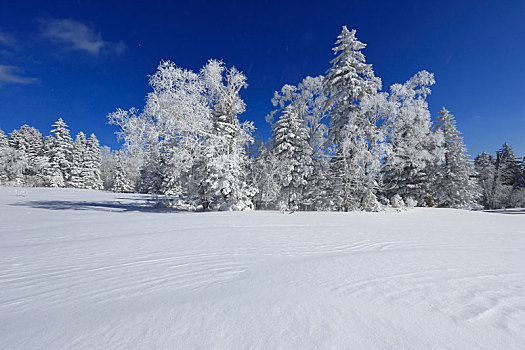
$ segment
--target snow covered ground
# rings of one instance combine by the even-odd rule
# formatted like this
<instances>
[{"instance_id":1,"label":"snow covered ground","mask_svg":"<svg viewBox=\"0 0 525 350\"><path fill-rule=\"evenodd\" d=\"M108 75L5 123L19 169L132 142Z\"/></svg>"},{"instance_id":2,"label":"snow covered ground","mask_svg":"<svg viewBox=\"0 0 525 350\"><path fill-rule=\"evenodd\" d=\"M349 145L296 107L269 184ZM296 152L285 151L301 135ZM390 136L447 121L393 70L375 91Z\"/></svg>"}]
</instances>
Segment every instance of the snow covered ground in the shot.
<instances>
[{"instance_id":1,"label":"snow covered ground","mask_svg":"<svg viewBox=\"0 0 525 350\"><path fill-rule=\"evenodd\" d=\"M147 206L147 197L85 190L0 188L0 349L389 349L525 349L525 211L490 213L442 209L417 209L399 213L305 213L283 214L277 212L169 213L156 212Z\"/></svg>"}]
</instances>

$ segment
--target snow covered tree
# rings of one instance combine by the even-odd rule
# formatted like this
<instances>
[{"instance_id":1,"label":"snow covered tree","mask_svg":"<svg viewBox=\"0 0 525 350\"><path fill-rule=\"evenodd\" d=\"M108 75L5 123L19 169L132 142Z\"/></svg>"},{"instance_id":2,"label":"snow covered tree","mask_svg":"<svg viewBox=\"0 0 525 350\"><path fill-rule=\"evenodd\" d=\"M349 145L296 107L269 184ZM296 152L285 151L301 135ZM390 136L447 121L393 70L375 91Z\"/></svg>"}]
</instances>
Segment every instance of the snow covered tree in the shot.
<instances>
[{"instance_id":1,"label":"snow covered tree","mask_svg":"<svg viewBox=\"0 0 525 350\"><path fill-rule=\"evenodd\" d=\"M115 156L115 168L113 181L113 185L111 189L116 192L133 192L133 185L129 178L127 177L125 172L123 159L122 152L118 151Z\"/></svg>"},{"instance_id":2,"label":"snow covered tree","mask_svg":"<svg viewBox=\"0 0 525 350\"><path fill-rule=\"evenodd\" d=\"M273 122L274 116L282 111L289 105L293 106L299 118L307 130L307 141L312 151L312 157L314 160L323 157L328 128L326 123L329 116L325 108L326 97L323 91L324 87L323 82L324 76L310 77L309 76L296 86L287 84L282 87L280 91L276 91L272 100L272 104L278 108L270 113L265 119L269 122Z\"/></svg>"},{"instance_id":3,"label":"snow covered tree","mask_svg":"<svg viewBox=\"0 0 525 350\"><path fill-rule=\"evenodd\" d=\"M440 131L435 133L431 129L432 125L426 97L430 94L430 86L435 83L433 74L421 70L404 84L395 84L391 87L390 100L397 105L397 109L389 137L389 142L391 146L391 151L385 159L383 166L383 176L384 192L387 198L392 199L397 193L405 203L409 200L414 201L420 206L434 205L434 190L432 186L432 178L436 168L443 160L443 152L440 146L443 137Z\"/></svg>"},{"instance_id":4,"label":"snow covered tree","mask_svg":"<svg viewBox=\"0 0 525 350\"><path fill-rule=\"evenodd\" d=\"M311 150L311 158L313 163L314 169L321 168L326 164L327 155L325 150L328 127L327 122L329 115L325 108L326 98L324 91L324 76L310 77L309 76L304 79L296 86L288 84L284 85L280 91L276 91L272 100L272 104L277 108L266 117L267 122L272 123L276 114L283 112L287 106L292 106L296 112L300 121L303 123L307 131L306 140ZM321 173L318 171L314 171L309 176L309 180L304 190L303 201L304 204L309 203L308 208L314 208L313 204L317 195L317 187L315 187L321 180L316 177Z\"/></svg>"},{"instance_id":5,"label":"snow covered tree","mask_svg":"<svg viewBox=\"0 0 525 350\"><path fill-rule=\"evenodd\" d=\"M11 145L8 141L3 148L3 161L5 184L13 186L23 186L25 183L25 178L24 174L29 164L27 155L23 149L17 149L11 146Z\"/></svg>"},{"instance_id":6,"label":"snow covered tree","mask_svg":"<svg viewBox=\"0 0 525 350\"><path fill-rule=\"evenodd\" d=\"M441 132L443 136L443 142L442 146L444 153L444 162L439 165L436 175L435 184L436 190L435 199L437 206L458 208L463 207L471 208L475 206L479 195L479 189L473 178L473 169L468 157L464 143L459 131L457 130L455 118L448 110L443 107L437 118L435 128Z\"/></svg>"},{"instance_id":7,"label":"snow covered tree","mask_svg":"<svg viewBox=\"0 0 525 350\"><path fill-rule=\"evenodd\" d=\"M59 120L53 124L54 129L51 130L53 136L47 140L49 143L46 150L50 165L48 169L47 178L51 187L65 187L71 176L71 167L73 142L71 138L69 130L66 123L60 117Z\"/></svg>"},{"instance_id":8,"label":"snow covered tree","mask_svg":"<svg viewBox=\"0 0 525 350\"><path fill-rule=\"evenodd\" d=\"M280 164L278 159L274 153L273 154L266 143L259 143L257 152L251 165L251 172L250 170L251 179L250 184L257 187L258 191L255 197L256 201L258 207L264 209L275 209L274 205L276 204L280 193L279 178L279 174Z\"/></svg>"},{"instance_id":9,"label":"snow covered tree","mask_svg":"<svg viewBox=\"0 0 525 350\"><path fill-rule=\"evenodd\" d=\"M379 164L375 146L384 139L384 130L380 130L382 124L377 118L384 119L384 115L379 110L379 106L375 104L374 97L381 86L381 80L375 76L371 65L366 63L365 57L361 51L367 46L355 37L355 30L349 31L345 26L338 38L334 51L337 57L331 61L332 66L327 72L324 82L324 90L328 98L325 104L325 111L331 114L330 125L328 133L328 141L331 145L333 154L330 165L333 186L332 195L336 209L344 211L357 209L366 210L377 210L378 204L375 195L377 185L373 168Z\"/></svg>"},{"instance_id":10,"label":"snow covered tree","mask_svg":"<svg viewBox=\"0 0 525 350\"><path fill-rule=\"evenodd\" d=\"M248 184L246 178L248 159L243 145L253 142L252 133L254 128L251 122L240 123L237 116L245 111L245 104L240 95L240 91L247 86L246 77L234 67L227 69L222 61L210 60L202 70L201 75L204 81L208 103L210 107L213 126L212 135L207 138L205 146L207 150L197 165L197 169L203 170L198 188L199 193L210 208L222 210L240 210L253 208L252 198L257 190Z\"/></svg>"},{"instance_id":11,"label":"snow covered tree","mask_svg":"<svg viewBox=\"0 0 525 350\"><path fill-rule=\"evenodd\" d=\"M355 37L356 30L349 31L345 25L336 42L336 46L333 50L337 57L331 61L332 66L327 72L324 82L324 90L328 98L325 104L325 110L331 113L330 127L328 135L330 142L337 143L344 138L342 134L344 129L348 123L350 117L350 113L359 109L359 105L357 102L366 96L375 94L381 87L381 80L375 76L371 65L366 63L365 57L361 51L367 46Z\"/></svg>"},{"instance_id":12,"label":"snow covered tree","mask_svg":"<svg viewBox=\"0 0 525 350\"><path fill-rule=\"evenodd\" d=\"M108 190L112 189L113 183L113 179L115 171L115 155L113 151L107 146L103 146L101 149L101 164L100 168L101 172L101 177L103 184L103 189Z\"/></svg>"},{"instance_id":13,"label":"snow covered tree","mask_svg":"<svg viewBox=\"0 0 525 350\"><path fill-rule=\"evenodd\" d=\"M9 146L7 138L3 130L0 128L0 185L8 185L10 178L9 174L10 172L10 164L12 161L12 154L14 150Z\"/></svg>"},{"instance_id":14,"label":"snow covered tree","mask_svg":"<svg viewBox=\"0 0 525 350\"><path fill-rule=\"evenodd\" d=\"M53 124L52 134L44 139L41 133L35 128L25 125L11 133L8 139L2 131L0 137L2 151L0 157L0 183L17 186L41 186L87 188L101 188L100 171L100 148L96 139L90 139L89 146L84 133L80 132L77 136L75 142L73 142L66 124L60 117L57 122ZM85 168L94 167L95 176L97 186L86 185L85 176L94 172Z\"/></svg>"},{"instance_id":15,"label":"snow covered tree","mask_svg":"<svg viewBox=\"0 0 525 350\"><path fill-rule=\"evenodd\" d=\"M145 187L142 175L147 167L147 164L151 164L152 159L157 159L158 148L160 141L160 137L157 126L153 118L145 113L140 113L136 108L132 108L128 111L117 109L115 112L108 114L109 124L118 126L120 130L116 132L119 141L123 141L121 158L125 166L126 176L133 185L133 187L143 193L150 193Z\"/></svg>"},{"instance_id":16,"label":"snow covered tree","mask_svg":"<svg viewBox=\"0 0 525 350\"><path fill-rule=\"evenodd\" d=\"M380 172L382 168L382 159L391 151L391 147L386 141L391 124L393 120L394 108L392 103L388 99L386 93L378 93L371 95L367 95L361 99L359 113L354 113L347 125L347 136L344 141L348 146L345 145L351 152L354 163L356 163L358 167L354 177L354 198L359 199L358 208L364 210L377 210L379 206L377 195L382 186L380 179Z\"/></svg>"},{"instance_id":17,"label":"snow covered tree","mask_svg":"<svg viewBox=\"0 0 525 350\"><path fill-rule=\"evenodd\" d=\"M101 177L101 154L100 145L98 140L95 134L91 134L87 142L87 146L84 158L84 167L83 172L84 184L84 188L93 189L103 189L103 183Z\"/></svg>"},{"instance_id":18,"label":"snow covered tree","mask_svg":"<svg viewBox=\"0 0 525 350\"><path fill-rule=\"evenodd\" d=\"M523 190L525 187L525 182L520 169L519 164L516 159L512 148L506 141L497 153L496 166L496 172L493 187L494 198L495 202L493 208L504 208L521 206L523 198Z\"/></svg>"},{"instance_id":19,"label":"snow covered tree","mask_svg":"<svg viewBox=\"0 0 525 350\"><path fill-rule=\"evenodd\" d=\"M155 191L183 196L189 200L195 197L200 197L200 205L203 209L226 210L251 208L254 189L249 187L244 178L247 159L243 146L247 142L251 142L252 123L239 123L237 115L245 110L244 103L239 95L239 91L246 86L245 76L234 68L226 69L221 61L210 60L199 74L176 67L172 62L161 62L156 73L150 79L150 84L153 90L148 96L144 112L139 114L134 109L128 112L120 110L110 115L111 122L121 127L123 138L128 141L132 149L141 151L144 156L140 167L142 176L147 176L151 179L142 182L151 188L150 184L155 184Z\"/></svg>"},{"instance_id":20,"label":"snow covered tree","mask_svg":"<svg viewBox=\"0 0 525 350\"><path fill-rule=\"evenodd\" d=\"M152 116L160 144L159 150L172 149L170 162L173 166L174 176L184 176L184 173L189 173L194 164L194 160L198 159L212 128L211 112L204 95L205 87L203 82L198 73L176 67L174 63L167 61L160 64L157 71L150 79L150 84L154 90L148 96L145 110L146 114ZM150 148L155 151L154 147Z\"/></svg>"},{"instance_id":21,"label":"snow covered tree","mask_svg":"<svg viewBox=\"0 0 525 350\"><path fill-rule=\"evenodd\" d=\"M158 194L180 195L185 193L185 188L182 187L184 173L173 163L181 158L176 155L171 158L171 152L177 152L177 148L166 147L165 153L153 147L148 147L145 154L149 155L143 163L140 172L139 192L157 195Z\"/></svg>"},{"instance_id":22,"label":"snow covered tree","mask_svg":"<svg viewBox=\"0 0 525 350\"><path fill-rule=\"evenodd\" d=\"M41 179L42 168L46 166L46 160L43 153L43 136L37 129L24 124L19 130L14 130L9 137L9 145L15 150L13 162L17 164L17 167L20 171L17 177L14 181L19 185L32 186L38 186L42 184L42 177Z\"/></svg>"},{"instance_id":23,"label":"snow covered tree","mask_svg":"<svg viewBox=\"0 0 525 350\"><path fill-rule=\"evenodd\" d=\"M27 125L23 125L19 130L14 130L10 135L9 139L9 143L13 148L25 151L29 156L31 160L42 154L44 144L43 143L43 137L39 130L33 127Z\"/></svg>"},{"instance_id":24,"label":"snow covered tree","mask_svg":"<svg viewBox=\"0 0 525 350\"><path fill-rule=\"evenodd\" d=\"M478 185L481 191L481 196L480 201L484 208L488 209L492 209L494 205L493 188L494 179L495 173L495 160L489 153L483 152L476 156L474 163Z\"/></svg>"},{"instance_id":25,"label":"snow covered tree","mask_svg":"<svg viewBox=\"0 0 525 350\"><path fill-rule=\"evenodd\" d=\"M309 178L313 171L312 149L307 141L308 131L299 117L294 107L290 105L285 108L278 121L273 126L273 135L272 150L276 156L279 162L279 174L281 193L281 200L287 210L297 210L302 203L306 190Z\"/></svg>"},{"instance_id":26,"label":"snow covered tree","mask_svg":"<svg viewBox=\"0 0 525 350\"><path fill-rule=\"evenodd\" d=\"M0 130L0 149L4 150L6 148L9 146L7 138L4 131L1 128Z\"/></svg>"},{"instance_id":27,"label":"snow covered tree","mask_svg":"<svg viewBox=\"0 0 525 350\"><path fill-rule=\"evenodd\" d=\"M332 198L333 186L331 182L333 174L331 172L329 159L325 157L320 162L316 162L313 171L310 181L309 180L308 192L306 196L308 200L308 205L307 209L327 211L335 209L335 202Z\"/></svg>"},{"instance_id":28,"label":"snow covered tree","mask_svg":"<svg viewBox=\"0 0 525 350\"><path fill-rule=\"evenodd\" d=\"M87 142L85 134L83 132L79 132L76 137L73 146L71 154L72 159L71 166L71 173L70 178L68 182L68 187L79 188L85 188L85 175L84 171L86 158L87 148Z\"/></svg>"}]
</instances>

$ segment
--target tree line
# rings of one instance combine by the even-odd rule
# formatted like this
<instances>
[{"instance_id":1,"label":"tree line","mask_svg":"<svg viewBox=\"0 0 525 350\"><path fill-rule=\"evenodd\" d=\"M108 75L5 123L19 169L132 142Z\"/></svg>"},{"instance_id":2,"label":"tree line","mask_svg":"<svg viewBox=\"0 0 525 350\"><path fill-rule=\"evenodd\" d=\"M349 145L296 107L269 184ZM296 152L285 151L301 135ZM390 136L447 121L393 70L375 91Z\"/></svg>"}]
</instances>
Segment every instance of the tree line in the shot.
<instances>
[{"instance_id":1,"label":"tree line","mask_svg":"<svg viewBox=\"0 0 525 350\"><path fill-rule=\"evenodd\" d=\"M254 141L254 123L238 121L246 106L239 93L247 86L246 76L235 68L213 59L197 72L177 67L172 61L162 61L150 79L151 90L143 109L117 110L109 115L109 123L117 126L122 148L114 153L104 147L101 151L93 134L87 142L82 132L73 143L62 120L54 124L53 136L23 146L14 141L23 128L24 138L42 139L34 129L25 126L7 138L1 136L4 158L32 160L12 162L2 161L0 179L2 183L84 188L103 188L115 191L149 193L158 197L160 204L198 210L242 210L255 208L293 210L376 211L384 207L424 206L466 208L499 208L525 205L524 166L506 142L494 157L482 152L472 165L453 115L444 107L433 121L426 101L435 82L433 74L426 71L419 72L402 84L394 84L386 91L362 52L366 45L356 38L356 31L343 28L334 46L335 57L325 75L306 78L296 86L287 84L274 94L272 101L275 108L265 119L272 125L272 137L268 142Z\"/></svg>"},{"instance_id":2,"label":"tree line","mask_svg":"<svg viewBox=\"0 0 525 350\"><path fill-rule=\"evenodd\" d=\"M92 189L103 189L103 184L101 178L101 152L98 139L93 133L88 139L83 132L79 132L73 142L67 124L60 118L54 125L50 135L44 138L40 131L36 128L24 125L19 129L11 132L8 138L0 128L0 185L39 187L66 187Z\"/></svg>"}]
</instances>

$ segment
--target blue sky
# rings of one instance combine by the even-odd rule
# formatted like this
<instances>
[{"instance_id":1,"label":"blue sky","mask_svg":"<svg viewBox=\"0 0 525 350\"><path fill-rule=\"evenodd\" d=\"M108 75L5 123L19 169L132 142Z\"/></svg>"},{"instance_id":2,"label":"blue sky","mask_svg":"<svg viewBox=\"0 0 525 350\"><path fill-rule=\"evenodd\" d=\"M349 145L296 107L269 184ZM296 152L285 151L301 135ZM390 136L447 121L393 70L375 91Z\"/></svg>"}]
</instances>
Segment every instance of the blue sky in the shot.
<instances>
[{"instance_id":1,"label":"blue sky","mask_svg":"<svg viewBox=\"0 0 525 350\"><path fill-rule=\"evenodd\" d=\"M263 118L272 110L271 97L285 83L297 84L306 76L322 75L329 67L333 54L331 49L343 25L357 30L357 37L368 45L364 52L386 89L393 83L405 81L423 68L434 73L437 82L428 101L434 117L443 105L455 115L470 153L493 152L506 140L513 146L517 156L525 156L525 1L325 1L321 2L295 1L181 1L65 1L0 1L0 128L8 133L26 123L48 134L52 123L61 115L75 132L95 132L103 144L118 148L113 126L107 125L107 114L118 108L142 107L148 90L148 75L153 74L159 61L169 59L181 67L197 70L210 58L219 58L247 74L249 86L242 94L248 109L240 118L255 121L258 136L265 139L270 135L270 128Z\"/></svg>"}]
</instances>

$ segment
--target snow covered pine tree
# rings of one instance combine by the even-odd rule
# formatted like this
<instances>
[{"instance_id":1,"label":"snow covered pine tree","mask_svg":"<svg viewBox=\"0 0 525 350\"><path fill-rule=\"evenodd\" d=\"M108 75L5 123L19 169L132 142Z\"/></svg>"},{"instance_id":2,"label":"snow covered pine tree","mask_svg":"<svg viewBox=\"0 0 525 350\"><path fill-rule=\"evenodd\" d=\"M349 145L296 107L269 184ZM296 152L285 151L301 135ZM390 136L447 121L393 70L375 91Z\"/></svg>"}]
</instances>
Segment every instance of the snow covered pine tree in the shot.
<instances>
[{"instance_id":1,"label":"snow covered pine tree","mask_svg":"<svg viewBox=\"0 0 525 350\"><path fill-rule=\"evenodd\" d=\"M47 138L46 152L49 159L50 164L47 175L47 181L51 187L65 187L71 176L72 158L72 152L73 144L67 124L60 117L59 120L53 124L54 129L52 130L53 136Z\"/></svg>"},{"instance_id":2,"label":"snow covered pine tree","mask_svg":"<svg viewBox=\"0 0 525 350\"><path fill-rule=\"evenodd\" d=\"M441 132L443 136L443 147L445 159L443 163L439 165L435 181L436 187L435 201L438 206L458 208L471 208L477 206L477 201L480 194L479 188L474 179L474 169L469 161L465 146L458 130L457 130L455 118L444 106L438 115L435 128Z\"/></svg>"},{"instance_id":3,"label":"snow covered pine tree","mask_svg":"<svg viewBox=\"0 0 525 350\"><path fill-rule=\"evenodd\" d=\"M272 127L273 131L272 150L279 162L279 169L278 173L280 189L279 207L284 210L297 210L302 202L308 182L309 178L313 171L312 150L307 141L307 136L308 132L303 123L299 118L294 106L290 105L285 108L278 121Z\"/></svg>"},{"instance_id":4,"label":"snow covered pine tree","mask_svg":"<svg viewBox=\"0 0 525 350\"><path fill-rule=\"evenodd\" d=\"M350 31L344 26L333 49L337 57L331 61L332 66L327 72L324 82L324 90L328 98L325 105L325 109L331 116L328 138L333 154L330 165L331 189L331 197L333 201L333 209L342 211L357 210L374 210L379 206L375 195L376 189L375 175L369 168L371 162L379 162L370 146L372 141L368 138L372 133L367 127L376 127L367 122L368 116L361 106L361 101L371 98L381 87L381 80L375 76L371 65L365 62L365 57L361 51L367 46L355 37L356 30Z\"/></svg>"}]
</instances>

